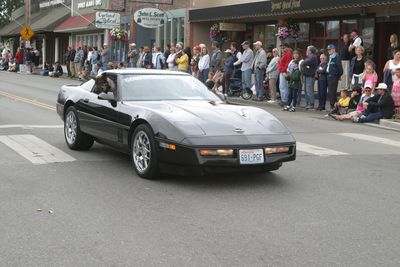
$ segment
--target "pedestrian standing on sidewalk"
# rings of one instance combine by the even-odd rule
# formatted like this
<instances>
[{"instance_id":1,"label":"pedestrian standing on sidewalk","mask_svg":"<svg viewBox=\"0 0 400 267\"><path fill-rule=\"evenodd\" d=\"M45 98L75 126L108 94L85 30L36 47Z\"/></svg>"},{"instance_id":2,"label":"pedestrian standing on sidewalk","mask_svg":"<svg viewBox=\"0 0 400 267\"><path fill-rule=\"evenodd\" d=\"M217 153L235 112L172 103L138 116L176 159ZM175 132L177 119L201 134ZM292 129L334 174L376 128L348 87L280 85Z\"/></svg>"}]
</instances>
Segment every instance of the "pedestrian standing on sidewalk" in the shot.
<instances>
[{"instance_id":1,"label":"pedestrian standing on sidewalk","mask_svg":"<svg viewBox=\"0 0 400 267\"><path fill-rule=\"evenodd\" d=\"M71 46L70 54L69 58L70 62L71 78L76 78L78 77L78 73L75 67L74 58L75 60L76 50L72 47Z\"/></svg>"},{"instance_id":2,"label":"pedestrian standing on sidewalk","mask_svg":"<svg viewBox=\"0 0 400 267\"><path fill-rule=\"evenodd\" d=\"M230 50L231 50L234 57L234 67L232 75L232 78L237 78L241 79L241 68L242 64L239 61L240 57L241 59L242 54L238 49L238 45L236 42L232 42L230 45ZM240 63L237 63L238 62ZM235 64L236 63L238 64Z\"/></svg>"},{"instance_id":3,"label":"pedestrian standing on sidewalk","mask_svg":"<svg viewBox=\"0 0 400 267\"><path fill-rule=\"evenodd\" d=\"M288 46L286 43L281 45L281 57L278 64L279 80L279 87L281 99L281 105L284 106L290 104L289 102L288 104L288 95L289 93L288 82L286 79L286 73L288 66L292 59L292 51Z\"/></svg>"},{"instance_id":4,"label":"pedestrian standing on sidewalk","mask_svg":"<svg viewBox=\"0 0 400 267\"><path fill-rule=\"evenodd\" d=\"M69 46L68 45L67 50L64 55L64 60L66 65L67 71L67 77L71 77L72 73L71 75L70 62L71 62L70 59L70 55L72 47L73 46Z\"/></svg>"},{"instance_id":5,"label":"pedestrian standing on sidewalk","mask_svg":"<svg viewBox=\"0 0 400 267\"><path fill-rule=\"evenodd\" d=\"M266 69L267 65L267 56L265 51L262 47L262 42L260 41L256 41L258 42L253 43L253 45L256 51L256 54L254 58L252 66L255 76L255 80L256 96L255 100L258 101L263 101L265 97L265 92L263 84Z\"/></svg>"},{"instance_id":6,"label":"pedestrian standing on sidewalk","mask_svg":"<svg viewBox=\"0 0 400 267\"><path fill-rule=\"evenodd\" d=\"M131 43L130 46L128 53L128 68L135 68L137 67L137 63L139 55L137 48L136 50L136 45L135 43Z\"/></svg>"},{"instance_id":7,"label":"pedestrian standing on sidewalk","mask_svg":"<svg viewBox=\"0 0 400 267\"><path fill-rule=\"evenodd\" d=\"M100 58L100 54L97 47L95 45L92 50L92 56L91 56L89 64L91 64L91 72L92 72L95 66L99 62Z\"/></svg>"},{"instance_id":8,"label":"pedestrian standing on sidewalk","mask_svg":"<svg viewBox=\"0 0 400 267\"><path fill-rule=\"evenodd\" d=\"M294 58L291 62L288 67L288 71L285 77L288 82L289 92L287 104L282 110L284 111L295 112L297 103L297 98L301 89L302 85L301 81L300 62L300 55L298 56L294 57ZM293 53L293 55L300 54L296 49Z\"/></svg>"},{"instance_id":9,"label":"pedestrian standing on sidewalk","mask_svg":"<svg viewBox=\"0 0 400 267\"><path fill-rule=\"evenodd\" d=\"M152 55L152 64L154 69L164 69L165 67L165 60L162 52L160 50L162 49L159 47L155 47L154 49L154 53Z\"/></svg>"},{"instance_id":10,"label":"pedestrian standing on sidewalk","mask_svg":"<svg viewBox=\"0 0 400 267\"><path fill-rule=\"evenodd\" d=\"M137 63L136 67L138 68L142 68L143 60L144 52L144 48L143 46L139 48L139 54Z\"/></svg>"},{"instance_id":11,"label":"pedestrian standing on sidewalk","mask_svg":"<svg viewBox=\"0 0 400 267\"><path fill-rule=\"evenodd\" d=\"M389 60L393 59L393 52L397 50L400 50L399 42L397 34L393 33L390 37L390 44L387 50L387 60Z\"/></svg>"},{"instance_id":12,"label":"pedestrian standing on sidewalk","mask_svg":"<svg viewBox=\"0 0 400 267\"><path fill-rule=\"evenodd\" d=\"M211 47L213 51L213 53L210 60L210 72L216 73L218 71L222 71L222 53L219 47L220 46L219 43L214 41L213 43L212 41Z\"/></svg>"},{"instance_id":13,"label":"pedestrian standing on sidewalk","mask_svg":"<svg viewBox=\"0 0 400 267\"><path fill-rule=\"evenodd\" d=\"M242 76L242 88L245 94L251 90L251 81L252 67L252 63L254 59L254 55L252 50L250 48L250 42L246 41L245 41L241 44L243 49L244 50L242 55L238 61L234 63L234 67L240 64L242 64L241 70Z\"/></svg>"},{"instance_id":14,"label":"pedestrian standing on sidewalk","mask_svg":"<svg viewBox=\"0 0 400 267\"><path fill-rule=\"evenodd\" d=\"M92 47L88 47L88 51L87 58L85 62L85 66L86 66L89 73L92 71L92 66L91 62L93 54L93 49Z\"/></svg>"},{"instance_id":15,"label":"pedestrian standing on sidewalk","mask_svg":"<svg viewBox=\"0 0 400 267\"><path fill-rule=\"evenodd\" d=\"M355 51L357 47L363 46L363 42L362 38L358 35L358 32L355 28L351 33L351 42L349 48L350 56L353 57L355 56Z\"/></svg>"},{"instance_id":16,"label":"pedestrian standing on sidewalk","mask_svg":"<svg viewBox=\"0 0 400 267\"><path fill-rule=\"evenodd\" d=\"M334 44L329 44L327 48L329 55L329 60L327 68L327 73L328 93L328 97L330 105L330 109L331 111L334 107L334 106L337 101L337 94L338 82L343 73L343 70L340 58L336 52L336 48Z\"/></svg>"},{"instance_id":17,"label":"pedestrian standing on sidewalk","mask_svg":"<svg viewBox=\"0 0 400 267\"><path fill-rule=\"evenodd\" d=\"M355 49L355 52L356 56L352 58L350 65L350 70L349 74L351 79L351 85L354 86L362 86L362 75L364 71L365 67L365 63L367 60L364 56L365 49L361 46L360 46Z\"/></svg>"},{"instance_id":18,"label":"pedestrian standing on sidewalk","mask_svg":"<svg viewBox=\"0 0 400 267\"><path fill-rule=\"evenodd\" d=\"M201 80L204 84L207 81L209 72L210 58L208 52L207 47L204 46L202 49L200 58L198 66L199 66L199 72L200 82Z\"/></svg>"},{"instance_id":19,"label":"pedestrian standing on sidewalk","mask_svg":"<svg viewBox=\"0 0 400 267\"><path fill-rule=\"evenodd\" d=\"M398 78L395 73L395 70L399 68L400 68L400 50L395 50L393 53L394 55L393 59L388 61L387 62L384 68L384 76L388 76L389 80L390 78L390 84L387 86L390 88L393 82L397 80Z\"/></svg>"},{"instance_id":20,"label":"pedestrian standing on sidewalk","mask_svg":"<svg viewBox=\"0 0 400 267\"><path fill-rule=\"evenodd\" d=\"M20 65L22 65L24 61L24 56L23 49L21 48L19 48L15 56L16 70L16 72L20 72Z\"/></svg>"},{"instance_id":21,"label":"pedestrian standing on sidewalk","mask_svg":"<svg viewBox=\"0 0 400 267\"><path fill-rule=\"evenodd\" d=\"M104 43L103 46L103 48L100 53L101 57L101 61L103 70L107 70L107 66L110 61L110 51L108 45L109 44Z\"/></svg>"},{"instance_id":22,"label":"pedestrian standing on sidewalk","mask_svg":"<svg viewBox=\"0 0 400 267\"><path fill-rule=\"evenodd\" d=\"M192 76L198 79L199 79L199 66L198 68L199 63L201 50L200 46L194 46L193 49L192 60L191 58L190 64Z\"/></svg>"},{"instance_id":23,"label":"pedestrian standing on sidewalk","mask_svg":"<svg viewBox=\"0 0 400 267\"><path fill-rule=\"evenodd\" d=\"M395 75L396 75L398 79L395 80L393 84L391 93L394 103L396 117L400 115L400 68L397 68L395 71Z\"/></svg>"},{"instance_id":24,"label":"pedestrian standing on sidewalk","mask_svg":"<svg viewBox=\"0 0 400 267\"><path fill-rule=\"evenodd\" d=\"M318 96L319 102L317 110L320 111L325 110L327 95L327 67L328 59L326 55L321 53L320 58L320 62L321 62L318 67L316 72L316 76L318 81Z\"/></svg>"},{"instance_id":25,"label":"pedestrian standing on sidewalk","mask_svg":"<svg viewBox=\"0 0 400 267\"><path fill-rule=\"evenodd\" d=\"M175 62L175 55L176 55L175 51L175 47L173 47L171 46L169 55L166 62L167 62L168 66L168 70L174 71L177 70L176 67L177 66Z\"/></svg>"},{"instance_id":26,"label":"pedestrian standing on sidewalk","mask_svg":"<svg viewBox=\"0 0 400 267\"><path fill-rule=\"evenodd\" d=\"M232 77L233 69L234 57L232 52L229 48L225 51L226 57L223 70L223 80L222 84L223 90L224 95L226 95L229 89L230 85L230 78Z\"/></svg>"},{"instance_id":27,"label":"pedestrian standing on sidewalk","mask_svg":"<svg viewBox=\"0 0 400 267\"><path fill-rule=\"evenodd\" d=\"M340 57L342 62L343 70L343 74L341 78L342 84L343 82L343 87L346 91L350 89L350 80L349 76L350 66L350 61L351 59L349 49L350 43L350 39L348 34L344 34L342 38L343 42L340 52Z\"/></svg>"},{"instance_id":28,"label":"pedestrian standing on sidewalk","mask_svg":"<svg viewBox=\"0 0 400 267\"><path fill-rule=\"evenodd\" d=\"M302 72L305 91L306 105L306 109L314 109L314 96L315 74L318 67L318 59L316 55L317 49L313 46L307 46L306 58L301 64L301 72Z\"/></svg>"},{"instance_id":29,"label":"pedestrian standing on sidewalk","mask_svg":"<svg viewBox=\"0 0 400 267\"><path fill-rule=\"evenodd\" d=\"M278 49L274 48L272 51L273 57L269 63L268 66L266 70L266 78L268 82L269 86L270 99L268 103L272 104L276 102L277 96L276 98L277 90L277 83L279 75L278 71L279 53Z\"/></svg>"},{"instance_id":30,"label":"pedestrian standing on sidewalk","mask_svg":"<svg viewBox=\"0 0 400 267\"><path fill-rule=\"evenodd\" d=\"M82 63L84 59L84 52L81 47L78 47L75 56L74 61L75 69L78 75L79 74L80 74L82 70L83 63Z\"/></svg>"}]
</instances>

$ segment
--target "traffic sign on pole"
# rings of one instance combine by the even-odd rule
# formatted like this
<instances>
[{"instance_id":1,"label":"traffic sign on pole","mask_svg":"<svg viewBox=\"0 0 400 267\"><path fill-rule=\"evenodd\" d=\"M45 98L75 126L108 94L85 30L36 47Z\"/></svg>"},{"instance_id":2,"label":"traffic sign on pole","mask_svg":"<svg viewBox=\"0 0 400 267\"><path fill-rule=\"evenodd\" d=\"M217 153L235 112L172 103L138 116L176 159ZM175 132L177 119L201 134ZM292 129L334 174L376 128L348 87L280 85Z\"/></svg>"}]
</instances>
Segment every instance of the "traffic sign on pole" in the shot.
<instances>
[{"instance_id":1,"label":"traffic sign on pole","mask_svg":"<svg viewBox=\"0 0 400 267\"><path fill-rule=\"evenodd\" d=\"M25 25L20 31L21 36L27 41L29 41L32 37L34 34L34 33L31 28L27 25Z\"/></svg>"}]
</instances>

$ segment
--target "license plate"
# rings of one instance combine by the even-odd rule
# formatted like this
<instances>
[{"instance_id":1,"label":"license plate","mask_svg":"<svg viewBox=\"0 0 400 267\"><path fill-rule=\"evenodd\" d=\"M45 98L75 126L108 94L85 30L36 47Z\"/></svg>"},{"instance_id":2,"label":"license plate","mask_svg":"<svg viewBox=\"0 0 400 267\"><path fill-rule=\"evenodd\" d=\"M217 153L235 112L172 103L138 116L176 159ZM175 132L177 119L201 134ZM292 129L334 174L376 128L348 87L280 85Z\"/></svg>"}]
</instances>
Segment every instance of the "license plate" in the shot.
<instances>
[{"instance_id":1,"label":"license plate","mask_svg":"<svg viewBox=\"0 0 400 267\"><path fill-rule=\"evenodd\" d=\"M240 165L241 164L245 165L256 164L260 164L264 163L264 156L263 149L254 149L250 150L239 150Z\"/></svg>"}]
</instances>

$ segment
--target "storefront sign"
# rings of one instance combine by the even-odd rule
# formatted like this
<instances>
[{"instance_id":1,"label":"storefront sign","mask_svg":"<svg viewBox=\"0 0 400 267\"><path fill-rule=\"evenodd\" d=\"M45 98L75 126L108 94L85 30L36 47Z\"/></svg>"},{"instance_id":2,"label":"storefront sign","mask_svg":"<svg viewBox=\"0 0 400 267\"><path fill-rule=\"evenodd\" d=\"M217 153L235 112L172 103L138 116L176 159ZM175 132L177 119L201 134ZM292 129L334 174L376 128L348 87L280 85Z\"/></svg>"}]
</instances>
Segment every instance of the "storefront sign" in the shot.
<instances>
[{"instance_id":1,"label":"storefront sign","mask_svg":"<svg viewBox=\"0 0 400 267\"><path fill-rule=\"evenodd\" d=\"M64 3L64 0L50 0L46 1L43 1L39 3L39 7L40 9L45 8L46 8L58 5Z\"/></svg>"},{"instance_id":2,"label":"storefront sign","mask_svg":"<svg viewBox=\"0 0 400 267\"><path fill-rule=\"evenodd\" d=\"M110 29L121 26L120 25L120 15L119 13L109 12L96 12L96 18L95 23L97 28L108 29Z\"/></svg>"},{"instance_id":3,"label":"storefront sign","mask_svg":"<svg viewBox=\"0 0 400 267\"><path fill-rule=\"evenodd\" d=\"M88 1L78 2L77 7L78 9L82 9L96 6L101 6L102 4L102 0L90 0Z\"/></svg>"},{"instance_id":4,"label":"storefront sign","mask_svg":"<svg viewBox=\"0 0 400 267\"><path fill-rule=\"evenodd\" d=\"M219 30L222 31L246 31L246 24L232 23L219 23Z\"/></svg>"},{"instance_id":5,"label":"storefront sign","mask_svg":"<svg viewBox=\"0 0 400 267\"><path fill-rule=\"evenodd\" d=\"M291 10L301 8L301 0L272 0L272 4L271 2L272 8L272 12L277 11Z\"/></svg>"},{"instance_id":6,"label":"storefront sign","mask_svg":"<svg viewBox=\"0 0 400 267\"><path fill-rule=\"evenodd\" d=\"M166 14L162 11L158 9L154 8L146 8L138 10L134 13L134 19L137 24L143 26L141 27L150 28L157 28L163 26L165 22L166 18Z\"/></svg>"}]
</instances>

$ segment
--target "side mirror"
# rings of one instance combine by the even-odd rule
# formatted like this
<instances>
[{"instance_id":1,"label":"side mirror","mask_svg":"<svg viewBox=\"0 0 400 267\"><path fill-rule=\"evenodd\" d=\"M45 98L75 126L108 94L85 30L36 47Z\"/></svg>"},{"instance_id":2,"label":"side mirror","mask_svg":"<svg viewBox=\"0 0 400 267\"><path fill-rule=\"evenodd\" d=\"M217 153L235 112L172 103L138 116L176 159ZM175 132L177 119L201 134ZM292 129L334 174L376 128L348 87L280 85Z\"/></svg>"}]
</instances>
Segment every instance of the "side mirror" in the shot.
<instances>
[{"instance_id":1,"label":"side mirror","mask_svg":"<svg viewBox=\"0 0 400 267\"><path fill-rule=\"evenodd\" d=\"M98 99L101 100L106 100L111 101L115 100L114 94L112 92L104 93L105 92L101 93L98 95Z\"/></svg>"}]
</instances>

